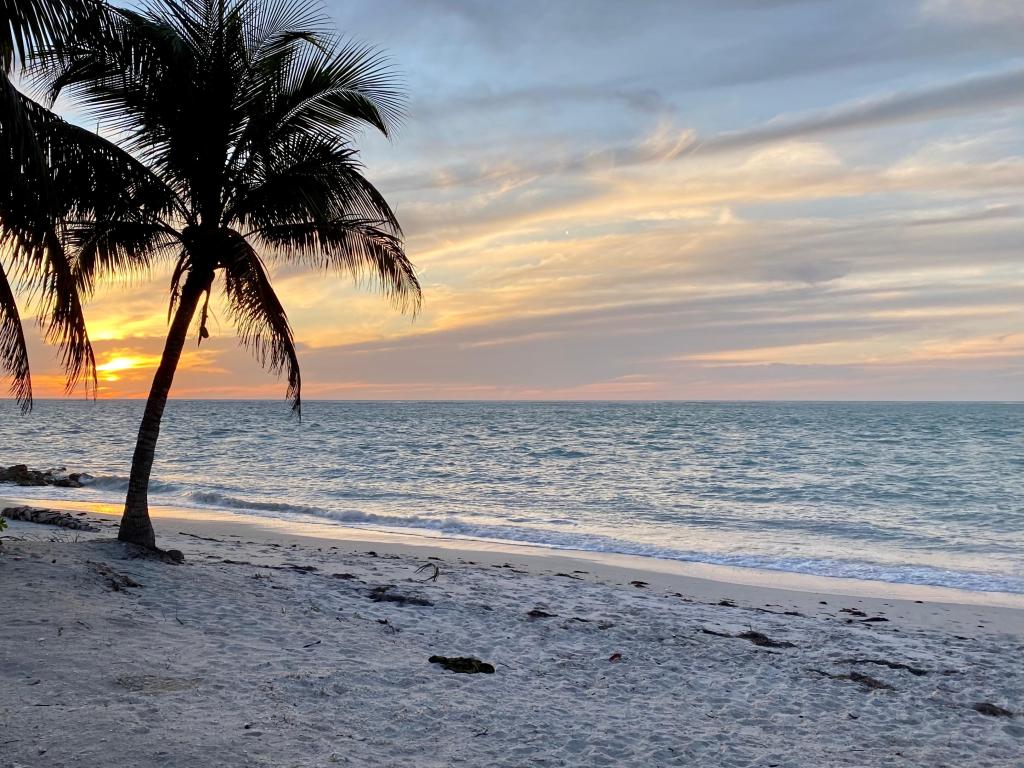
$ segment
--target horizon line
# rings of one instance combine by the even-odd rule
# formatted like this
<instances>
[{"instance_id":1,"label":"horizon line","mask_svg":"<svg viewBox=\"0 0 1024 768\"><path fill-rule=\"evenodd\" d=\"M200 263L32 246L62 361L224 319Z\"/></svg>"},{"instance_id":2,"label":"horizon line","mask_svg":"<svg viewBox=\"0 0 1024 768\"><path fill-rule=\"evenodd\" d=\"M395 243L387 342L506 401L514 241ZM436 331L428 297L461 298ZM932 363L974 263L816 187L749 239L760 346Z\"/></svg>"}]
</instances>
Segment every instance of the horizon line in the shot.
<instances>
[{"instance_id":1,"label":"horizon line","mask_svg":"<svg viewBox=\"0 0 1024 768\"><path fill-rule=\"evenodd\" d=\"M727 398L652 398L648 399L582 398L303 398L303 403L525 403L635 403L639 404L670 403L712 404L743 403L796 403L819 404L825 403L872 404L993 404L1024 405L1024 400L1000 399L894 399L872 398L863 399L841 398L763 398L759 399ZM104 402L146 402L146 397L106 397L102 398L48 397L35 397L33 402L82 402L88 404ZM206 398L183 397L170 397L169 402L245 402L288 403L284 398L212 397ZM0 402L16 402L14 398L7 396L0 398Z\"/></svg>"}]
</instances>

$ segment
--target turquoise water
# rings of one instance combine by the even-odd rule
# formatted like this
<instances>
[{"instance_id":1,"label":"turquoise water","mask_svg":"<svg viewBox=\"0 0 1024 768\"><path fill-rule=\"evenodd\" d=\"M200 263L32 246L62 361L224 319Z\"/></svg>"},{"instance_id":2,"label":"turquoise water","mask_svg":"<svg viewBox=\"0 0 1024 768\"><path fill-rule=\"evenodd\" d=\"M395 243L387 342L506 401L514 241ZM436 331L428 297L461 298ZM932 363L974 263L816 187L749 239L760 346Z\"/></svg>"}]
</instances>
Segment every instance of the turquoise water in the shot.
<instances>
[{"instance_id":1,"label":"turquoise water","mask_svg":"<svg viewBox=\"0 0 1024 768\"><path fill-rule=\"evenodd\" d=\"M343 525L486 539L855 578L1024 593L1024 404L748 403L529 403L307 402L301 424L279 402L175 401L168 408L154 473L152 502L330 521ZM117 502L123 497L141 401L44 401L26 418L9 402L0 403L0 462L86 471L96 479L84 490L18 489L17 495Z\"/></svg>"}]
</instances>

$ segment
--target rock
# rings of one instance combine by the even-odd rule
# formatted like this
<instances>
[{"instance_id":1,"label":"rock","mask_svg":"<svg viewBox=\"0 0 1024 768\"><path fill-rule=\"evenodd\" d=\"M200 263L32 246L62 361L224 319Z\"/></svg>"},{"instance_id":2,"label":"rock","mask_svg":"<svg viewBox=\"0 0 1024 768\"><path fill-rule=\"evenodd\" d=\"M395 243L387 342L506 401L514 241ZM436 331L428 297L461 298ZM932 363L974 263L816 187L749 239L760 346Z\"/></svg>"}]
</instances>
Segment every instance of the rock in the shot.
<instances>
[{"instance_id":1,"label":"rock","mask_svg":"<svg viewBox=\"0 0 1024 768\"><path fill-rule=\"evenodd\" d=\"M994 704L985 702L973 704L971 708L984 715L995 717L1002 717L1011 718L1015 716L1013 712Z\"/></svg>"},{"instance_id":2,"label":"rock","mask_svg":"<svg viewBox=\"0 0 1024 768\"><path fill-rule=\"evenodd\" d=\"M175 549L171 549L164 552L165 557L171 561L175 563L180 563L184 562L185 558L183 552L179 550Z\"/></svg>"},{"instance_id":3,"label":"rock","mask_svg":"<svg viewBox=\"0 0 1024 768\"><path fill-rule=\"evenodd\" d=\"M39 524L51 525L74 530L87 531L95 531L100 530L88 522L68 513L64 513L57 510L20 506L22 507L10 507L0 510L0 515L10 520L17 520Z\"/></svg>"},{"instance_id":4,"label":"rock","mask_svg":"<svg viewBox=\"0 0 1024 768\"><path fill-rule=\"evenodd\" d=\"M538 608L535 608L527 613L527 616L532 619L545 618L555 617L557 615L542 610Z\"/></svg>"},{"instance_id":5,"label":"rock","mask_svg":"<svg viewBox=\"0 0 1024 768\"><path fill-rule=\"evenodd\" d=\"M27 465L19 464L4 468L0 467L0 482L7 482L22 486L44 486L49 485L59 487L78 488L83 486L83 478L89 478L89 476L78 473L66 474L63 467L43 471L30 469Z\"/></svg>"},{"instance_id":6,"label":"rock","mask_svg":"<svg viewBox=\"0 0 1024 768\"><path fill-rule=\"evenodd\" d=\"M488 663L472 657L449 657L434 655L428 659L428 663L438 664L442 666L446 669L458 673L478 673L493 674L495 670L494 666Z\"/></svg>"}]
</instances>

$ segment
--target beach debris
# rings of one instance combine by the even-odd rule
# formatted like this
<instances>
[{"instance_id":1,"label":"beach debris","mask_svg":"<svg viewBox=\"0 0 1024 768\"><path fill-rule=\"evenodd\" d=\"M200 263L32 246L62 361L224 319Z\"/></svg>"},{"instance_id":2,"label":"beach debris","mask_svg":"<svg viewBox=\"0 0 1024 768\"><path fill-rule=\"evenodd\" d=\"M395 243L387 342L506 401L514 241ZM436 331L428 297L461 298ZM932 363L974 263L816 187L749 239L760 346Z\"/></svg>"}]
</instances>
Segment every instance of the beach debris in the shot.
<instances>
[{"instance_id":1,"label":"beach debris","mask_svg":"<svg viewBox=\"0 0 1024 768\"><path fill-rule=\"evenodd\" d=\"M381 585L372 589L369 594L369 598L375 602L389 602L402 605L433 606L433 602L425 598L414 595L391 592L395 585Z\"/></svg>"},{"instance_id":2,"label":"beach debris","mask_svg":"<svg viewBox=\"0 0 1024 768\"><path fill-rule=\"evenodd\" d=\"M879 690L884 689L893 690L895 687L869 675L851 671L848 675L843 676L839 679L846 679L859 684L867 688Z\"/></svg>"},{"instance_id":3,"label":"beach debris","mask_svg":"<svg viewBox=\"0 0 1024 768\"><path fill-rule=\"evenodd\" d=\"M637 588L644 588L648 586L648 583L640 580L629 581L631 585Z\"/></svg>"},{"instance_id":4,"label":"beach debris","mask_svg":"<svg viewBox=\"0 0 1024 768\"><path fill-rule=\"evenodd\" d=\"M731 600L732 599L721 599L717 604L724 607L733 607L731 608L737 607L736 603Z\"/></svg>"},{"instance_id":5,"label":"beach debris","mask_svg":"<svg viewBox=\"0 0 1024 768\"><path fill-rule=\"evenodd\" d=\"M494 666L489 663L470 657L448 657L436 655L432 655L428 660L429 663L438 664L450 671L458 673L478 673L493 674L495 670Z\"/></svg>"},{"instance_id":6,"label":"beach debris","mask_svg":"<svg viewBox=\"0 0 1024 768\"><path fill-rule=\"evenodd\" d=\"M787 648L796 647L794 643L782 640L776 640L760 632L750 630L735 634L725 632L721 632L702 627L701 629L702 633L720 637L743 639L747 640L755 645L762 647L781 648Z\"/></svg>"},{"instance_id":7,"label":"beach debris","mask_svg":"<svg viewBox=\"0 0 1024 768\"><path fill-rule=\"evenodd\" d=\"M292 563L285 563L284 568L303 573L310 573L318 570L316 566L310 565L300 565Z\"/></svg>"},{"instance_id":8,"label":"beach debris","mask_svg":"<svg viewBox=\"0 0 1024 768\"><path fill-rule=\"evenodd\" d=\"M844 613L857 617L866 617L867 615L865 612L858 609L850 608L842 608L839 612Z\"/></svg>"},{"instance_id":9,"label":"beach debris","mask_svg":"<svg viewBox=\"0 0 1024 768\"><path fill-rule=\"evenodd\" d=\"M807 670L834 680L850 681L857 683L865 688L873 690L894 690L894 686L891 685L871 676L853 671L843 674L833 674L820 669L810 668Z\"/></svg>"},{"instance_id":10,"label":"beach debris","mask_svg":"<svg viewBox=\"0 0 1024 768\"><path fill-rule=\"evenodd\" d=\"M562 572L554 574L557 577L561 577L576 580L582 580L582 577L567 573Z\"/></svg>"},{"instance_id":11,"label":"beach debris","mask_svg":"<svg viewBox=\"0 0 1024 768\"><path fill-rule=\"evenodd\" d=\"M184 562L185 558L184 554L181 550L173 549L162 552L166 560L176 564L180 564Z\"/></svg>"},{"instance_id":12,"label":"beach debris","mask_svg":"<svg viewBox=\"0 0 1024 768\"><path fill-rule=\"evenodd\" d=\"M345 580L353 580L357 578L354 574L341 572L331 574L330 578Z\"/></svg>"},{"instance_id":13,"label":"beach debris","mask_svg":"<svg viewBox=\"0 0 1024 768\"><path fill-rule=\"evenodd\" d=\"M439 567L433 563L427 563L422 565L415 570L415 573L421 573L432 570L432 573L421 580L424 582L430 581L431 582L436 582L441 573Z\"/></svg>"},{"instance_id":14,"label":"beach debris","mask_svg":"<svg viewBox=\"0 0 1024 768\"><path fill-rule=\"evenodd\" d=\"M87 560L86 563L90 565L100 576L104 578L106 584L111 591L118 592L128 588L136 588L144 586L130 577L113 570L109 565L99 562Z\"/></svg>"},{"instance_id":15,"label":"beach debris","mask_svg":"<svg viewBox=\"0 0 1024 768\"><path fill-rule=\"evenodd\" d=\"M527 612L527 616L531 619L535 619L556 617L557 615L543 610L539 608L535 608Z\"/></svg>"},{"instance_id":16,"label":"beach debris","mask_svg":"<svg viewBox=\"0 0 1024 768\"><path fill-rule=\"evenodd\" d=\"M376 619L377 623L382 625L386 631L392 634L397 634L400 630L390 622L390 620L386 618L382 619Z\"/></svg>"},{"instance_id":17,"label":"beach debris","mask_svg":"<svg viewBox=\"0 0 1024 768\"><path fill-rule=\"evenodd\" d=\"M4 468L0 466L0 482L6 482L21 486L51 486L73 488L79 488L93 479L90 475L83 473L67 473L66 468L62 467L46 470L30 470L27 465L19 464Z\"/></svg>"},{"instance_id":18,"label":"beach debris","mask_svg":"<svg viewBox=\"0 0 1024 768\"><path fill-rule=\"evenodd\" d=\"M3 508L0 512L0 516L13 520L61 527L74 530L87 531L98 531L99 529L88 522L68 513L57 510L24 506Z\"/></svg>"},{"instance_id":19,"label":"beach debris","mask_svg":"<svg viewBox=\"0 0 1024 768\"><path fill-rule=\"evenodd\" d=\"M971 708L979 713L987 716L1012 718L1015 716L1014 712L994 704L986 702L972 704Z\"/></svg>"},{"instance_id":20,"label":"beach debris","mask_svg":"<svg viewBox=\"0 0 1024 768\"><path fill-rule=\"evenodd\" d=\"M621 653L615 652L609 656L608 661L613 663L621 661L623 657Z\"/></svg>"},{"instance_id":21,"label":"beach debris","mask_svg":"<svg viewBox=\"0 0 1024 768\"><path fill-rule=\"evenodd\" d=\"M839 660L835 663L854 665L869 664L873 665L884 666L894 670L905 670L916 676L923 676L929 674L931 670L928 670L897 662L894 662L882 659L862 658L849 658ZM949 675L949 672L944 673Z\"/></svg>"},{"instance_id":22,"label":"beach debris","mask_svg":"<svg viewBox=\"0 0 1024 768\"><path fill-rule=\"evenodd\" d=\"M185 536L199 540L215 542L222 543L223 540L215 538L200 536L200 535L184 532L178 531L179 535ZM272 546L281 546L276 544L272 544Z\"/></svg>"},{"instance_id":23,"label":"beach debris","mask_svg":"<svg viewBox=\"0 0 1024 768\"><path fill-rule=\"evenodd\" d=\"M862 623L868 623L887 622L890 620L884 617L878 616L868 617L870 618L861 619Z\"/></svg>"},{"instance_id":24,"label":"beach debris","mask_svg":"<svg viewBox=\"0 0 1024 768\"><path fill-rule=\"evenodd\" d=\"M775 640L764 634L756 631L751 630L734 635L738 638L747 640L758 646L776 648L795 647L794 642Z\"/></svg>"}]
</instances>

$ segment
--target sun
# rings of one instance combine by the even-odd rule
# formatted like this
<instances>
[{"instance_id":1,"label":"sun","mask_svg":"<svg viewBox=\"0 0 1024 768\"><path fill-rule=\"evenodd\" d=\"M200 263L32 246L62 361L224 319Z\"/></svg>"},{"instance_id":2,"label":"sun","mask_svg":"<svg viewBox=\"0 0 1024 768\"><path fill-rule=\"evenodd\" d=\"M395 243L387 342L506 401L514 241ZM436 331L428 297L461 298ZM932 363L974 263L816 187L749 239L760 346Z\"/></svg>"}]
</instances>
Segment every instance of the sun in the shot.
<instances>
[{"instance_id":1,"label":"sun","mask_svg":"<svg viewBox=\"0 0 1024 768\"><path fill-rule=\"evenodd\" d=\"M104 381L112 382L120 379L119 372L149 367L153 364L154 360L153 356L140 356L120 355L110 358L107 362L96 366L97 373L100 374L100 378Z\"/></svg>"}]
</instances>

